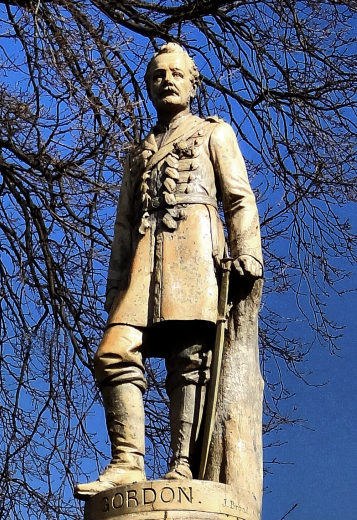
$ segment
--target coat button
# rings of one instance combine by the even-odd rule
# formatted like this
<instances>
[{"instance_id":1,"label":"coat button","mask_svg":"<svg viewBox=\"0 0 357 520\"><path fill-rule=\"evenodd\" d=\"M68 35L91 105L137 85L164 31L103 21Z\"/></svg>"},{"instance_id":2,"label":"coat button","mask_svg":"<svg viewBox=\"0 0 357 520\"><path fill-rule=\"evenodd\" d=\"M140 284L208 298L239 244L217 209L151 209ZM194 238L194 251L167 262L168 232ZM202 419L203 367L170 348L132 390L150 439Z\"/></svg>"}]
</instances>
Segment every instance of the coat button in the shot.
<instances>
[{"instance_id":1,"label":"coat button","mask_svg":"<svg viewBox=\"0 0 357 520\"><path fill-rule=\"evenodd\" d=\"M158 197L154 197L153 199L152 197L151 204L153 208L158 208L160 204L159 199Z\"/></svg>"}]
</instances>

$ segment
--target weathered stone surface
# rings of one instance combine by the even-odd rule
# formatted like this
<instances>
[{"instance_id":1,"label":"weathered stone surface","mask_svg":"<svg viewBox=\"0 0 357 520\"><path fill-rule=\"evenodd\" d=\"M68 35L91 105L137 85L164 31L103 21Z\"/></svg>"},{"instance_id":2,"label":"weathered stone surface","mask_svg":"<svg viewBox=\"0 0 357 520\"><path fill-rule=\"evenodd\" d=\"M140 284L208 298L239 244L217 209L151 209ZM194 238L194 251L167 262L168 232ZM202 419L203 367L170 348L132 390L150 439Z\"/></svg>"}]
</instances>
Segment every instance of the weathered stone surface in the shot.
<instances>
[{"instance_id":1,"label":"weathered stone surface","mask_svg":"<svg viewBox=\"0 0 357 520\"><path fill-rule=\"evenodd\" d=\"M240 505L250 511L250 520L260 520L261 514L263 472L262 447L262 406L263 382L260 371L258 345L258 313L263 281L259 280L252 282L245 282L232 279L231 290L231 298L233 305L228 323L222 362L222 367L215 424L205 477L210 480L223 482L231 486L240 498Z\"/></svg>"},{"instance_id":2,"label":"weathered stone surface","mask_svg":"<svg viewBox=\"0 0 357 520\"><path fill-rule=\"evenodd\" d=\"M240 501L233 492L231 487L221 483L193 480L160 480L142 482L123 486L119 486L111 490L97 494L86 502L84 520L202 520L250 520L251 516L246 508L240 507Z\"/></svg>"}]
</instances>

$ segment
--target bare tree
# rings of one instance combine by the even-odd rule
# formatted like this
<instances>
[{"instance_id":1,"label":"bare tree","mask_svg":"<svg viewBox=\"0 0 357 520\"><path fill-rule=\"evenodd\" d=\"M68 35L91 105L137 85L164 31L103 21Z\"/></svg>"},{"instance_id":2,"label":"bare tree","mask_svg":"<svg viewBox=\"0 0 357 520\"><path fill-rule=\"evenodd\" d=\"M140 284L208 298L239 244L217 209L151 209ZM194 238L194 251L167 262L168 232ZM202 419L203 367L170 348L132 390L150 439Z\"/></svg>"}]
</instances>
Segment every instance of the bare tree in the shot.
<instances>
[{"instance_id":1,"label":"bare tree","mask_svg":"<svg viewBox=\"0 0 357 520\"><path fill-rule=\"evenodd\" d=\"M1 429L0 518L81 518L70 497L70 487L88 458L100 466L102 457L90 419L97 397L92 378L92 355L104 326L103 301L104 285L123 158L130 144L139 141L150 126L151 115L143 85L143 74L147 60L163 40L179 41L195 57L204 81L195 108L199 115L215 113L232 123L238 134L258 200L264 242L266 278L260 329L262 371L266 380L265 429L268 433L290 420L279 410L279 403L290 395L283 378L287 370L305 380L303 360L313 341L336 351L340 329L325 309L329 295L342 291L349 263L355 261L355 238L341 209L355 202L356 74L352 30L357 6L355 1L278 1L230 2L182 1L170 2L86 0L2 1L0 8L0 123L1 337ZM155 441L167 439L167 423L159 403L150 392L147 397L149 447L154 475L158 474L168 446ZM152 388L165 400L160 369L147 367ZM287 315L282 305L295 309Z\"/></svg>"}]
</instances>

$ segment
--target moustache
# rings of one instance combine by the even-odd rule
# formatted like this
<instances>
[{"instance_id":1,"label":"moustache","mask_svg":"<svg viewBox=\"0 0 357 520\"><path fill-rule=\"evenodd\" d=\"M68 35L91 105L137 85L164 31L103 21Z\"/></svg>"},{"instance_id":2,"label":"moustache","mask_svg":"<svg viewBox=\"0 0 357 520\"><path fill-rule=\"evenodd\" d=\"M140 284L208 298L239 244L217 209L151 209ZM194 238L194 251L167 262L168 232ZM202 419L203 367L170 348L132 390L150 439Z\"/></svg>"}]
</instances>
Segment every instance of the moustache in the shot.
<instances>
[{"instance_id":1,"label":"moustache","mask_svg":"<svg viewBox=\"0 0 357 520\"><path fill-rule=\"evenodd\" d=\"M165 87L167 88L163 88L161 92L163 93L161 94L174 94L178 95L179 94L178 90L172 87Z\"/></svg>"}]
</instances>

